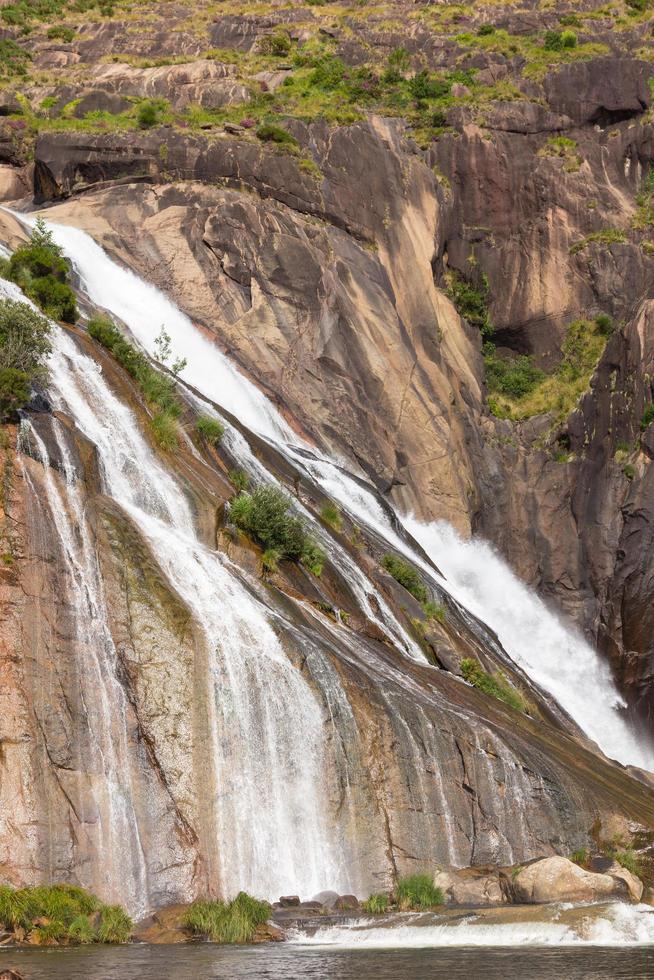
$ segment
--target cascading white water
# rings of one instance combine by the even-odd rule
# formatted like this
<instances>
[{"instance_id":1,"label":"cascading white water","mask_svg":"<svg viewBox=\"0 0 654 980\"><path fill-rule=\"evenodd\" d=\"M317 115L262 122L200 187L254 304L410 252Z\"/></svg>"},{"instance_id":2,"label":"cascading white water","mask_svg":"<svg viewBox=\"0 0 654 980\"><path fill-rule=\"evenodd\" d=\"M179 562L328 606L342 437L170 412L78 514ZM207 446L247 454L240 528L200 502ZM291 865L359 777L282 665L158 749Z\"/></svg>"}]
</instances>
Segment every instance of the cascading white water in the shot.
<instances>
[{"instance_id":1,"label":"cascading white water","mask_svg":"<svg viewBox=\"0 0 654 980\"><path fill-rule=\"evenodd\" d=\"M328 887L347 891L353 869L347 867L337 828L331 826L324 786L322 711L315 695L285 654L263 608L230 570L228 560L205 548L196 537L191 512L180 486L159 464L141 434L132 412L108 389L98 365L80 351L65 333L55 326L48 390L56 408L69 413L80 430L97 448L106 492L130 515L149 542L160 565L206 635L214 689L213 754L218 795L215 804L219 834L217 845L222 890L229 895L242 888L263 897L276 898L280 891L296 890L309 895ZM6 295L24 297L10 284L2 284ZM57 526L66 527L63 514L56 515Z\"/></svg>"},{"instance_id":2,"label":"cascading white water","mask_svg":"<svg viewBox=\"0 0 654 980\"><path fill-rule=\"evenodd\" d=\"M506 652L541 688L549 692L606 755L626 765L630 764L654 771L654 751L638 739L620 710L623 704L607 666L584 639L549 610L543 601L517 578L505 562L489 544L479 540L465 541L445 522L425 525L411 518L405 518L404 522L413 537L438 564L446 577L446 587L453 596L496 632Z\"/></svg>"},{"instance_id":3,"label":"cascading white water","mask_svg":"<svg viewBox=\"0 0 654 980\"><path fill-rule=\"evenodd\" d=\"M433 569L395 532L375 497L333 461L307 449L266 398L245 378L238 373L226 358L165 295L112 261L88 234L68 226L52 225L54 236L73 263L91 300L119 315L146 349L152 351L155 338L164 324L177 350L189 359L185 376L198 390L239 417L248 426L265 437L309 475L350 514L371 528L392 547L410 557L431 577L497 632L508 654L538 684L553 695L588 736L595 741L608 757L654 771L654 752L642 746L619 711L621 703L609 671L596 652L569 627L546 609L545 605L510 573L507 567L483 541L462 542L447 524L424 526L409 518L402 518L404 525L447 576L447 582L434 575ZM414 655L410 642L401 644ZM586 696L592 686L593 699Z\"/></svg>"},{"instance_id":4,"label":"cascading white water","mask_svg":"<svg viewBox=\"0 0 654 980\"><path fill-rule=\"evenodd\" d=\"M622 762L654 770L654 753L641 746L620 712L620 701L609 673L595 651L557 618L514 577L501 580L511 584L511 602L501 601L496 590L481 584L478 575L490 552L482 542L472 541L464 549L453 534L445 535L435 526L425 529L409 519L401 519L437 565L449 576L446 582L395 532L375 497L335 463L308 450L264 396L232 366L225 356L158 290L114 263L89 235L69 226L51 225L55 237L73 263L91 300L117 314L150 352L162 325L166 327L176 349L187 358L186 379L208 398L231 411L248 426L265 437L315 479L344 509L377 533L390 546L406 554L431 577L496 630L511 657L539 684L552 693L580 726L607 755ZM598 686L591 700L583 696L589 688L589 676ZM565 666L567 681L558 677ZM570 666L578 658L577 668Z\"/></svg>"},{"instance_id":5,"label":"cascading white water","mask_svg":"<svg viewBox=\"0 0 654 980\"><path fill-rule=\"evenodd\" d=\"M480 915L468 915L462 919L432 921L437 917L410 915L381 924L372 920L353 920L342 925L320 928L311 934L298 929L289 935L288 942L300 946L330 946L354 949L377 948L415 948L473 946L493 947L538 946L619 946L654 945L654 913L649 905L610 904L602 906L588 907L586 916L583 910L572 910L564 906L547 907L535 913L532 920L517 919L511 922L495 922Z\"/></svg>"},{"instance_id":6,"label":"cascading white water","mask_svg":"<svg viewBox=\"0 0 654 980\"><path fill-rule=\"evenodd\" d=\"M96 864L98 871L92 886L109 898L121 899L136 916L145 914L148 907L147 869L134 808L131 783L126 718L127 707L124 692L116 677L115 666L116 653L107 623L101 575L84 516L76 475L58 421L53 420L53 433L58 450L65 490L58 485L54 478L46 445L29 421L22 424L21 439L28 439L32 452L43 466L45 494L54 529L59 539L66 572L62 585L69 595L75 622L75 633L70 642L70 655L76 658L88 737L82 750L78 740L73 747L77 754L78 786L69 789L81 827L92 839L92 850L98 857ZM39 495L27 470L26 477L36 500ZM124 883L122 871L127 861L131 870L128 880ZM93 803L86 802L88 789Z\"/></svg>"}]
</instances>

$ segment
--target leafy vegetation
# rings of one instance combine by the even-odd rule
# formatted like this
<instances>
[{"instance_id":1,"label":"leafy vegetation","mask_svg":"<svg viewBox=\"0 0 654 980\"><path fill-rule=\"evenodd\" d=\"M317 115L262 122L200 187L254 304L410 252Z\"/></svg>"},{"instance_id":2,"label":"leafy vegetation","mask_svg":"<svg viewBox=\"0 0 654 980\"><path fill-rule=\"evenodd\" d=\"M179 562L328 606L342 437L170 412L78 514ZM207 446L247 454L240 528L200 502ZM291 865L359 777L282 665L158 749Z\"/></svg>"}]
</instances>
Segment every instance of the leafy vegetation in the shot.
<instances>
[{"instance_id":1,"label":"leafy vegetation","mask_svg":"<svg viewBox=\"0 0 654 980\"><path fill-rule=\"evenodd\" d=\"M118 328L108 319L101 317L94 317L88 323L88 333L106 348L136 381L150 407L154 410L150 423L155 438L163 450L171 451L178 447L178 419L182 411L182 405L176 393L175 379L159 372L152 367L145 355L126 340Z\"/></svg>"},{"instance_id":2,"label":"leafy vegetation","mask_svg":"<svg viewBox=\"0 0 654 980\"><path fill-rule=\"evenodd\" d=\"M6 885L0 886L0 924L7 930L23 929L26 934L35 936L41 944L56 942L85 943L126 943L132 934L132 922L120 906L105 906L93 895L76 886L62 884L20 889L14 889Z\"/></svg>"},{"instance_id":3,"label":"leafy vegetation","mask_svg":"<svg viewBox=\"0 0 654 980\"><path fill-rule=\"evenodd\" d=\"M645 431L654 420L654 403L647 405L644 411L640 421L640 427L641 431Z\"/></svg>"},{"instance_id":4,"label":"leafy vegetation","mask_svg":"<svg viewBox=\"0 0 654 980\"><path fill-rule=\"evenodd\" d=\"M236 526L247 533L262 546L265 552L274 552L276 562L284 558L301 561L314 575L320 576L326 558L318 546L308 535L303 521L291 513L291 500L282 490L272 485L259 485L251 491L243 490L230 502L230 518Z\"/></svg>"},{"instance_id":5,"label":"leafy vegetation","mask_svg":"<svg viewBox=\"0 0 654 980\"><path fill-rule=\"evenodd\" d=\"M611 856L624 868L636 876L641 876L643 871L641 864L633 848L629 847L623 850L616 850L611 852Z\"/></svg>"},{"instance_id":6,"label":"leafy vegetation","mask_svg":"<svg viewBox=\"0 0 654 980\"><path fill-rule=\"evenodd\" d=\"M461 671L465 680L484 693L501 701L518 711L524 711L526 707L524 700L510 685L504 676L500 673L489 675L475 659L468 658L461 661Z\"/></svg>"},{"instance_id":7,"label":"leafy vegetation","mask_svg":"<svg viewBox=\"0 0 654 980\"><path fill-rule=\"evenodd\" d=\"M536 367L531 356L524 355L511 358L501 358L496 354L494 345L484 345L484 356L486 371L486 379L490 391L499 393L513 399L519 400L531 393L546 376L544 372Z\"/></svg>"},{"instance_id":8,"label":"leafy vegetation","mask_svg":"<svg viewBox=\"0 0 654 980\"><path fill-rule=\"evenodd\" d=\"M406 911L412 910L421 911L433 909L443 904L444 898L442 890L434 885L432 877L428 874L422 874L416 873L399 879L395 888L395 897L399 910Z\"/></svg>"},{"instance_id":9,"label":"leafy vegetation","mask_svg":"<svg viewBox=\"0 0 654 980\"><path fill-rule=\"evenodd\" d=\"M24 293L31 299L51 318L74 324L78 316L75 295L68 283L69 267L60 247L54 243L53 237L42 218L38 217L28 243L17 248L2 268L2 274L20 286Z\"/></svg>"},{"instance_id":10,"label":"leafy vegetation","mask_svg":"<svg viewBox=\"0 0 654 980\"><path fill-rule=\"evenodd\" d=\"M385 554L382 560L382 565L398 583L402 586L421 603L427 602L428 598L428 591L419 573L407 562L395 555L391 554Z\"/></svg>"},{"instance_id":11,"label":"leafy vegetation","mask_svg":"<svg viewBox=\"0 0 654 980\"><path fill-rule=\"evenodd\" d=\"M32 384L36 381L44 382L47 378L46 362L51 352L49 321L27 304L3 298L0 302L0 419L5 420L11 417L29 402Z\"/></svg>"},{"instance_id":12,"label":"leafy vegetation","mask_svg":"<svg viewBox=\"0 0 654 980\"><path fill-rule=\"evenodd\" d=\"M488 311L489 285L487 277L483 274L477 287L463 277L460 273L453 271L448 275L448 293L460 315L466 319L471 325L477 327L484 338L490 338L493 333L493 328Z\"/></svg>"},{"instance_id":13,"label":"leafy vegetation","mask_svg":"<svg viewBox=\"0 0 654 980\"><path fill-rule=\"evenodd\" d=\"M384 913L388 910L390 903L389 896L384 893L376 893L369 896L369 898L361 903L361 908L367 913L375 915Z\"/></svg>"},{"instance_id":14,"label":"leafy vegetation","mask_svg":"<svg viewBox=\"0 0 654 980\"><path fill-rule=\"evenodd\" d=\"M31 56L28 51L21 47L14 41L8 38L2 38L0 41L0 77L4 77L21 76L27 74L27 65L31 60ZM3 14L7 9L5 6L0 13Z\"/></svg>"},{"instance_id":15,"label":"leafy vegetation","mask_svg":"<svg viewBox=\"0 0 654 980\"><path fill-rule=\"evenodd\" d=\"M242 944L250 942L254 936L257 927L266 923L272 911L271 906L266 902L255 899L241 891L230 903L208 900L200 900L193 903L188 910L184 925L195 934L217 943L230 944Z\"/></svg>"},{"instance_id":16,"label":"leafy vegetation","mask_svg":"<svg viewBox=\"0 0 654 980\"><path fill-rule=\"evenodd\" d=\"M545 375L528 363L530 359L518 358L503 368L497 366L498 357L492 352L486 352L486 363L489 370L489 386L495 394L489 398L489 405L494 414L500 417L518 420L544 413L552 413L558 421L563 419L573 410L582 394L587 390L592 376L606 344L607 335L612 329L612 320L605 315L601 315L595 320L578 320L569 325L562 347L562 360L551 374Z\"/></svg>"},{"instance_id":17,"label":"leafy vegetation","mask_svg":"<svg viewBox=\"0 0 654 980\"><path fill-rule=\"evenodd\" d=\"M224 427L221 422L214 418L209 416L200 416L196 423L197 432L210 444L216 447L221 441L224 434Z\"/></svg>"}]
</instances>

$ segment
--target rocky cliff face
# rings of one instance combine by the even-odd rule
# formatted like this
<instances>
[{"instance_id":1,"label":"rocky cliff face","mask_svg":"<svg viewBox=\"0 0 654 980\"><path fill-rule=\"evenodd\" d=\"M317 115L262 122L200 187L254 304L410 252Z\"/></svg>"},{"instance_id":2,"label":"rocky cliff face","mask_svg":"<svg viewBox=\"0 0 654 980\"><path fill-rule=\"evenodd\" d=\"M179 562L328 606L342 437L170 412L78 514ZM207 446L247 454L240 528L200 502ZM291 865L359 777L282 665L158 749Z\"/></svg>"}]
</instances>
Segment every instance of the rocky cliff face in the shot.
<instances>
[{"instance_id":1,"label":"rocky cliff face","mask_svg":"<svg viewBox=\"0 0 654 980\"><path fill-rule=\"evenodd\" d=\"M607 656L635 718L651 733L653 668L652 427L640 423L653 399L652 209L647 182L652 158L652 26L648 4L550 4L407 5L400 0L378 9L290 5L249 11L170 3L116 10L109 21L69 13L71 38L52 38L39 25L19 46L31 56L27 77L7 80L0 140L4 199L38 203L51 219L88 230L114 257L167 292L274 402L298 433L346 461L399 509L490 538L523 579L576 622ZM571 851L597 816L619 811L646 823L652 818L649 792L574 744L569 725L535 692L530 692L543 724L515 717L452 678L398 661L350 599L352 636L292 605L297 593L348 610L348 586L335 575L330 596L317 597L305 581L278 581L267 596L319 651L302 665L328 716L334 709L311 670L329 662L343 699L331 731L330 807L342 811L346 782L355 822L349 831L366 853L360 886L430 857L461 864L521 860L553 848ZM126 699L124 749L144 840L149 901L155 904L215 886L215 829L205 799L206 653L191 616L130 522L100 492L92 451L77 447ZM10 813L3 863L14 880L74 873L84 880L98 843L83 803L93 751L85 742L89 722L70 692L80 690L64 596L50 572L58 560L47 517L26 491L43 481L43 466L28 458L21 466L9 455L18 480L9 517L22 534L16 564L6 567L7 732L2 751L17 783L5 783ZM488 389L489 355L455 284L463 281L483 300L496 354L508 364L524 355L551 380L569 355L570 323L603 315L613 324L572 403L561 390L527 413L520 398L500 411ZM228 459L211 459L201 474L190 455L184 475L207 530L228 494ZM492 657L461 622L429 647L440 666L470 650ZM400 88L424 69L427 87L398 106ZM220 539L239 568L259 567L247 549ZM135 116L143 99L156 99L154 124L140 128ZM337 64L344 75L333 85L306 73ZM280 123L293 141L258 131L269 117ZM42 759L48 759L38 801L29 798ZM346 765L338 742L357 746ZM392 67L401 81L383 80Z\"/></svg>"}]
</instances>

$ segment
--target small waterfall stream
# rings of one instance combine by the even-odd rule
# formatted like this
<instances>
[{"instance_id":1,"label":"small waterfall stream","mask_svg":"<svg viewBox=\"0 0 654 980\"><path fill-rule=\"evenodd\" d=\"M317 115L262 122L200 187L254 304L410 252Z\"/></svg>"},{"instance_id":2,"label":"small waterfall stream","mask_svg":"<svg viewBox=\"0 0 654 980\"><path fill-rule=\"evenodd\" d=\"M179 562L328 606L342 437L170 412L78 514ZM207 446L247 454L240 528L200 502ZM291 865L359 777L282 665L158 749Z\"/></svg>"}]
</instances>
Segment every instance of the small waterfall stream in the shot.
<instances>
[{"instance_id":1,"label":"small waterfall stream","mask_svg":"<svg viewBox=\"0 0 654 980\"><path fill-rule=\"evenodd\" d=\"M339 465L303 443L259 390L236 370L216 345L212 344L174 304L157 289L114 262L90 236L74 227L52 224L54 236L72 262L91 301L119 316L149 353L154 354L154 340L164 324L176 350L189 360L183 377L209 399L218 403L271 443L317 483L352 516L370 528L393 548L408 556L434 581L496 630L513 660L538 684L555 697L584 732L593 739L608 757L654 771L654 750L641 744L620 709L621 701L611 675L595 650L527 590L483 542L473 541L464 546L444 525L421 526L410 518L398 518L437 566L442 567L448 577L445 581L393 528L373 491L368 491ZM412 656L421 656L412 640L403 633L402 647ZM599 693L591 699L584 697L590 676ZM368 582L360 583L360 600L365 607ZM498 591L498 582L509 591L505 602ZM494 589L489 587L488 575L496 577ZM389 619L381 625L389 633ZM484 565L488 574L482 578L480 572Z\"/></svg>"}]
</instances>

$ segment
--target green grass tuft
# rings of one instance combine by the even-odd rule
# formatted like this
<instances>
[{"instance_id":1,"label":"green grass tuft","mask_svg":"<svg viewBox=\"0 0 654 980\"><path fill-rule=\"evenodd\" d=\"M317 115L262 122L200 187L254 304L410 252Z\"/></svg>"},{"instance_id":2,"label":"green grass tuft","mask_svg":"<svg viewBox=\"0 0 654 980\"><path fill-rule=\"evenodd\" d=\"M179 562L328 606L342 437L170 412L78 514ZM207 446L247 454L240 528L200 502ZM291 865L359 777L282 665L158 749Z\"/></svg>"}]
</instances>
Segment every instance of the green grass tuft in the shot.
<instances>
[{"instance_id":1,"label":"green grass tuft","mask_svg":"<svg viewBox=\"0 0 654 980\"><path fill-rule=\"evenodd\" d=\"M525 702L521 695L512 688L505 677L500 673L493 675L488 674L477 661L471 658L461 660L461 671L465 680L484 693L501 701L518 711L524 712L526 708Z\"/></svg>"},{"instance_id":2,"label":"green grass tuft","mask_svg":"<svg viewBox=\"0 0 654 980\"><path fill-rule=\"evenodd\" d=\"M388 910L390 903L389 896L384 893L377 893L371 895L368 899L362 902L361 907L367 913L375 915L384 913Z\"/></svg>"},{"instance_id":3,"label":"green grass tuft","mask_svg":"<svg viewBox=\"0 0 654 980\"><path fill-rule=\"evenodd\" d=\"M213 446L217 446L222 440L224 433L224 427L221 422L214 418L209 416L202 416L197 419L196 426L197 432Z\"/></svg>"},{"instance_id":4,"label":"green grass tuft","mask_svg":"<svg viewBox=\"0 0 654 980\"><path fill-rule=\"evenodd\" d=\"M399 879L395 889L396 902L400 910L406 911L410 910L421 911L429 910L444 904L444 898L442 890L434 885L432 875L416 873Z\"/></svg>"},{"instance_id":5,"label":"green grass tuft","mask_svg":"<svg viewBox=\"0 0 654 980\"><path fill-rule=\"evenodd\" d=\"M185 926L195 934L221 944L242 944L250 942L254 936L257 927L266 923L272 911L271 906L266 902L255 899L241 891L230 903L220 901L198 900L189 908L185 920Z\"/></svg>"}]
</instances>

